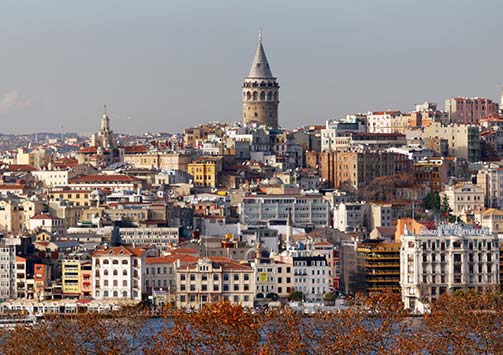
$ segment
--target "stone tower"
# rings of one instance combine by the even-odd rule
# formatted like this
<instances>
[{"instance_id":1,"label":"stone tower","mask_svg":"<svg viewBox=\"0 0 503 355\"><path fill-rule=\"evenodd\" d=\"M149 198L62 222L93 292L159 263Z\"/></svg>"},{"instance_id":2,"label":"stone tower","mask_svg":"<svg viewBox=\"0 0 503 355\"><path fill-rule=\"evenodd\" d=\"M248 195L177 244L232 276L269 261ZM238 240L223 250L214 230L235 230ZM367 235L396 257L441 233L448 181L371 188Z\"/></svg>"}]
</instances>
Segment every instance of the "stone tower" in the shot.
<instances>
[{"instance_id":1,"label":"stone tower","mask_svg":"<svg viewBox=\"0 0 503 355\"><path fill-rule=\"evenodd\" d=\"M246 124L256 123L265 125L277 129L278 126L279 85L275 77L273 77L271 70L262 45L262 36L260 32L258 46L256 52L249 74L245 78L242 86L243 110L243 123Z\"/></svg>"}]
</instances>

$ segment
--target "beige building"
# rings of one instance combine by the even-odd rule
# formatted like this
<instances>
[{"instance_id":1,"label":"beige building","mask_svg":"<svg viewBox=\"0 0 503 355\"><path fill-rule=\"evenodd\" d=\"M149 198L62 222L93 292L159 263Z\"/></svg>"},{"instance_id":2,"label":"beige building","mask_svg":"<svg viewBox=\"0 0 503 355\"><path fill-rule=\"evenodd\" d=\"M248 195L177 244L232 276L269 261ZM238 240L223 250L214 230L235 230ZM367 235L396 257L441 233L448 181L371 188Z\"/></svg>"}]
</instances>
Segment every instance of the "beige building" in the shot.
<instances>
[{"instance_id":1,"label":"beige building","mask_svg":"<svg viewBox=\"0 0 503 355\"><path fill-rule=\"evenodd\" d=\"M216 257L209 259L201 258L198 261L177 269L176 274L177 298L177 308L191 308L200 309L204 304L209 303L223 301L228 301L235 304L240 304L245 307L253 307L254 291L255 291L253 270L250 266L238 263L229 259L221 257Z\"/></svg>"},{"instance_id":2,"label":"beige building","mask_svg":"<svg viewBox=\"0 0 503 355\"><path fill-rule=\"evenodd\" d=\"M480 214L480 222L483 227L488 229L490 233L500 234L503 233L503 211L499 209L489 208Z\"/></svg>"},{"instance_id":3,"label":"beige building","mask_svg":"<svg viewBox=\"0 0 503 355\"><path fill-rule=\"evenodd\" d=\"M40 170L36 171L33 171L32 174L37 182L39 182L43 187L48 188L53 188L59 186L67 186L69 178L73 175L71 171L67 170Z\"/></svg>"},{"instance_id":4,"label":"beige building","mask_svg":"<svg viewBox=\"0 0 503 355\"><path fill-rule=\"evenodd\" d=\"M441 197L446 196L448 200L450 208L452 209L454 215L459 216L470 214L477 214L484 210L484 190L478 186L468 182L463 182L452 186L446 186L445 190L441 193Z\"/></svg>"},{"instance_id":5,"label":"beige building","mask_svg":"<svg viewBox=\"0 0 503 355\"><path fill-rule=\"evenodd\" d=\"M472 162L479 161L481 156L480 139L480 130L478 126L474 125L453 125L445 126L438 122L433 122L430 126L424 127L421 136L423 139L430 138L444 139L448 141L448 145L449 155L465 159Z\"/></svg>"},{"instance_id":6,"label":"beige building","mask_svg":"<svg viewBox=\"0 0 503 355\"><path fill-rule=\"evenodd\" d=\"M0 229L10 232L18 232L28 230L30 229L30 219L34 216L41 213L44 209L44 203L41 201L24 200L8 199L0 200Z\"/></svg>"},{"instance_id":7,"label":"beige building","mask_svg":"<svg viewBox=\"0 0 503 355\"><path fill-rule=\"evenodd\" d=\"M150 152L143 154L124 154L124 162L130 164L136 168L141 168L150 169L154 168L159 170L188 171L188 165L192 160L191 155L183 152L160 152L156 151L154 152Z\"/></svg>"},{"instance_id":8,"label":"beige building","mask_svg":"<svg viewBox=\"0 0 503 355\"><path fill-rule=\"evenodd\" d=\"M276 79L271 72L269 64L262 45L262 35L259 33L259 42L253 62L249 74L244 80L242 87L243 115L243 124L249 124L256 123L274 128L278 128L279 85Z\"/></svg>"}]
</instances>

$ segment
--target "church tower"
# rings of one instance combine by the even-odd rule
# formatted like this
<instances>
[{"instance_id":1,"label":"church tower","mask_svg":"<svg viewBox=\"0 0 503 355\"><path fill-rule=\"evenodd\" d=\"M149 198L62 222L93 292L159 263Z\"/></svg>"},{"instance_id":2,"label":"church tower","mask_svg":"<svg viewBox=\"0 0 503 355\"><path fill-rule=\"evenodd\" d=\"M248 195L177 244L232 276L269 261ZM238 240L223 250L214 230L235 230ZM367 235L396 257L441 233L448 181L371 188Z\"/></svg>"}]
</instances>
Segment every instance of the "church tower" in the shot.
<instances>
[{"instance_id":1,"label":"church tower","mask_svg":"<svg viewBox=\"0 0 503 355\"><path fill-rule=\"evenodd\" d=\"M262 43L262 35L260 32L258 46L256 52L249 74L244 80L242 87L243 111L243 123L246 124L256 123L268 126L277 129L278 126L279 85L275 77L273 77Z\"/></svg>"}]
</instances>

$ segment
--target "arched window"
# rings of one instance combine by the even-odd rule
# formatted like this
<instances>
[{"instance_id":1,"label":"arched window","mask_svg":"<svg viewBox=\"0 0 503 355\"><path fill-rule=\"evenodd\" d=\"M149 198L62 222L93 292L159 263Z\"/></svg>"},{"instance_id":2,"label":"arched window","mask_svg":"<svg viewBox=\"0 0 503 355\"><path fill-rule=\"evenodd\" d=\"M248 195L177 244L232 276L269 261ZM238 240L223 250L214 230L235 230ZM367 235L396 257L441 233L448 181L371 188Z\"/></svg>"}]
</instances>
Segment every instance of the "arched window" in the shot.
<instances>
[{"instance_id":1,"label":"arched window","mask_svg":"<svg viewBox=\"0 0 503 355\"><path fill-rule=\"evenodd\" d=\"M128 292L127 291L123 291L122 295L124 298L128 298Z\"/></svg>"},{"instance_id":2,"label":"arched window","mask_svg":"<svg viewBox=\"0 0 503 355\"><path fill-rule=\"evenodd\" d=\"M109 272L106 268L104 271L104 276L108 276L109 274Z\"/></svg>"},{"instance_id":3,"label":"arched window","mask_svg":"<svg viewBox=\"0 0 503 355\"><path fill-rule=\"evenodd\" d=\"M127 259L123 259L122 262L123 265L127 265L128 264L128 260Z\"/></svg>"},{"instance_id":4,"label":"arched window","mask_svg":"<svg viewBox=\"0 0 503 355\"><path fill-rule=\"evenodd\" d=\"M261 101L265 101L266 95L264 91L261 91L260 94L260 99Z\"/></svg>"},{"instance_id":5,"label":"arched window","mask_svg":"<svg viewBox=\"0 0 503 355\"><path fill-rule=\"evenodd\" d=\"M95 277L99 277L100 275L99 270L96 270L95 273Z\"/></svg>"},{"instance_id":6,"label":"arched window","mask_svg":"<svg viewBox=\"0 0 503 355\"><path fill-rule=\"evenodd\" d=\"M109 264L109 260L108 259L104 259L103 262L103 264Z\"/></svg>"},{"instance_id":7,"label":"arched window","mask_svg":"<svg viewBox=\"0 0 503 355\"><path fill-rule=\"evenodd\" d=\"M272 92L269 91L267 95L267 100L270 101L272 100Z\"/></svg>"},{"instance_id":8,"label":"arched window","mask_svg":"<svg viewBox=\"0 0 503 355\"><path fill-rule=\"evenodd\" d=\"M119 270L115 269L113 271L113 276L117 276L118 275L118 271Z\"/></svg>"},{"instance_id":9,"label":"arched window","mask_svg":"<svg viewBox=\"0 0 503 355\"><path fill-rule=\"evenodd\" d=\"M113 291L113 297L116 298L118 297L118 291Z\"/></svg>"},{"instance_id":10,"label":"arched window","mask_svg":"<svg viewBox=\"0 0 503 355\"><path fill-rule=\"evenodd\" d=\"M246 98L248 102L251 98L251 94L249 90L246 94L248 96Z\"/></svg>"},{"instance_id":11,"label":"arched window","mask_svg":"<svg viewBox=\"0 0 503 355\"><path fill-rule=\"evenodd\" d=\"M266 85L266 83L262 81L260 84L260 87L265 87Z\"/></svg>"},{"instance_id":12,"label":"arched window","mask_svg":"<svg viewBox=\"0 0 503 355\"><path fill-rule=\"evenodd\" d=\"M278 100L277 99L277 93L275 92L273 96L274 96L274 101Z\"/></svg>"},{"instance_id":13,"label":"arched window","mask_svg":"<svg viewBox=\"0 0 503 355\"><path fill-rule=\"evenodd\" d=\"M123 271L123 276L127 276L128 272L125 268Z\"/></svg>"},{"instance_id":14,"label":"arched window","mask_svg":"<svg viewBox=\"0 0 503 355\"><path fill-rule=\"evenodd\" d=\"M115 258L112 262L112 264L117 265L119 264L119 261L116 259Z\"/></svg>"},{"instance_id":15,"label":"arched window","mask_svg":"<svg viewBox=\"0 0 503 355\"><path fill-rule=\"evenodd\" d=\"M106 298L107 298L109 294L108 291L104 291L103 293L103 297Z\"/></svg>"},{"instance_id":16,"label":"arched window","mask_svg":"<svg viewBox=\"0 0 503 355\"><path fill-rule=\"evenodd\" d=\"M256 101L258 97L258 94L255 90L253 93L253 100Z\"/></svg>"},{"instance_id":17,"label":"arched window","mask_svg":"<svg viewBox=\"0 0 503 355\"><path fill-rule=\"evenodd\" d=\"M101 291L97 290L95 292L95 297L99 298L98 297L100 296L100 292Z\"/></svg>"},{"instance_id":18,"label":"arched window","mask_svg":"<svg viewBox=\"0 0 503 355\"><path fill-rule=\"evenodd\" d=\"M96 259L95 264L97 266L101 265L100 264L100 260L98 259Z\"/></svg>"},{"instance_id":19,"label":"arched window","mask_svg":"<svg viewBox=\"0 0 503 355\"><path fill-rule=\"evenodd\" d=\"M123 287L127 287L128 285L127 280L123 280Z\"/></svg>"}]
</instances>

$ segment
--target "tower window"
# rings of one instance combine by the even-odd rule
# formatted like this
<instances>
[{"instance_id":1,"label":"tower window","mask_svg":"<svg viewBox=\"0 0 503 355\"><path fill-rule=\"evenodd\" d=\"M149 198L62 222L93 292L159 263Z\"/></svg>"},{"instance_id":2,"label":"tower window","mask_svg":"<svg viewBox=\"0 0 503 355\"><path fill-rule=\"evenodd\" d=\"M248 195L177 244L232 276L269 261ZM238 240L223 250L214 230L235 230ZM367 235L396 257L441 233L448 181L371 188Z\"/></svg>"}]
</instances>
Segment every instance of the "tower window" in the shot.
<instances>
[{"instance_id":1,"label":"tower window","mask_svg":"<svg viewBox=\"0 0 503 355\"><path fill-rule=\"evenodd\" d=\"M254 114L255 117L258 117L258 113L256 111Z\"/></svg>"}]
</instances>

